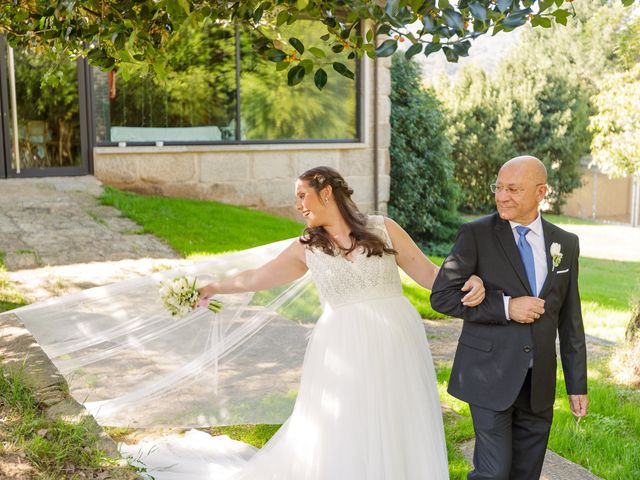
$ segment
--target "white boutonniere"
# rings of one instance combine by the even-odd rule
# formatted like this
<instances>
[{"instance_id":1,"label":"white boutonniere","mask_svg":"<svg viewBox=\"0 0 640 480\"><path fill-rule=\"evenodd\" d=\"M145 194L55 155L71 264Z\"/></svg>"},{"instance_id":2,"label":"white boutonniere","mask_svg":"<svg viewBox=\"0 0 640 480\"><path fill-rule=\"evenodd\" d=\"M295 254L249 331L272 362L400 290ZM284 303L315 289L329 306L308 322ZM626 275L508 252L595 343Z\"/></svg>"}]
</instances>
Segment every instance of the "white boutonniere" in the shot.
<instances>
[{"instance_id":1,"label":"white boutonniere","mask_svg":"<svg viewBox=\"0 0 640 480\"><path fill-rule=\"evenodd\" d=\"M552 264L553 266L552 271L554 271L554 269L560 265L563 255L561 251L561 245L555 242L551 244L550 249L550 253L552 257Z\"/></svg>"}]
</instances>

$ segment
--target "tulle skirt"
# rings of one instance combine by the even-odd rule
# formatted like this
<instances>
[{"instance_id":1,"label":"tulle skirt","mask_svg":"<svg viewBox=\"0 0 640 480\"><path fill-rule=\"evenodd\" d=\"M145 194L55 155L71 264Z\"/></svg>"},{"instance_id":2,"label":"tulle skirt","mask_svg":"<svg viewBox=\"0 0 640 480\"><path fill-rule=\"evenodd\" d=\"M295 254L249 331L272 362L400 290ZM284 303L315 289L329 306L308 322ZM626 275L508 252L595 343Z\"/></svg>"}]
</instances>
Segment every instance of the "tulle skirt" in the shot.
<instances>
[{"instance_id":1,"label":"tulle skirt","mask_svg":"<svg viewBox=\"0 0 640 480\"><path fill-rule=\"evenodd\" d=\"M305 356L300 387L293 413L261 451L226 437L210 437L202 432L192 431L183 437L167 437L152 444L122 446L123 453L138 457L157 480L211 479L221 480L448 480L448 465L441 410L434 368L421 318L405 296L397 295L333 307L327 305L313 332Z\"/></svg>"}]
</instances>

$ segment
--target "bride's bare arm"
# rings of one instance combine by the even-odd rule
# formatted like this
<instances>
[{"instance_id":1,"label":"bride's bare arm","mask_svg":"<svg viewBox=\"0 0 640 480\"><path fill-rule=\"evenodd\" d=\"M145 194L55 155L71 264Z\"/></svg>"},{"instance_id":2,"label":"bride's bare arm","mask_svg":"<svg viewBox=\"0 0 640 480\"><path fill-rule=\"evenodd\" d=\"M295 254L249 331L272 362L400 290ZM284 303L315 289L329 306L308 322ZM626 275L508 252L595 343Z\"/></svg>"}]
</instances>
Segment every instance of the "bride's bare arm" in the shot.
<instances>
[{"instance_id":1,"label":"bride's bare arm","mask_svg":"<svg viewBox=\"0 0 640 480\"><path fill-rule=\"evenodd\" d=\"M385 217L385 224L394 248L398 253L396 256L396 262L414 281L423 287L430 290L439 271L439 267L434 264L420 249L404 229L393 220ZM484 286L482 281L479 277L472 275L463 286L462 291L469 292L462 298L462 303L466 306L471 307L479 305L484 300L485 292Z\"/></svg>"},{"instance_id":2,"label":"bride's bare arm","mask_svg":"<svg viewBox=\"0 0 640 480\"><path fill-rule=\"evenodd\" d=\"M275 287L289 283L303 276L307 270L304 253L304 246L301 242L297 239L274 259L258 268L244 271L224 280L212 282L198 289L201 297L210 297L216 294L224 294L259 291Z\"/></svg>"}]
</instances>

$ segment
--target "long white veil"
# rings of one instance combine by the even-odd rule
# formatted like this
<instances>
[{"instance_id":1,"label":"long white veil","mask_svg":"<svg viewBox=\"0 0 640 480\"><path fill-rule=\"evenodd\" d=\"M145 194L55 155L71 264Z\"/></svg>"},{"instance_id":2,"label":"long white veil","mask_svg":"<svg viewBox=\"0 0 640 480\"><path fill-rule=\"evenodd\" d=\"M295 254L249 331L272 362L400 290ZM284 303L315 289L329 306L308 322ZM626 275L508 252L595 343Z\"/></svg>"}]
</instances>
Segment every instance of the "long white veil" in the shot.
<instances>
[{"instance_id":1,"label":"long white veil","mask_svg":"<svg viewBox=\"0 0 640 480\"><path fill-rule=\"evenodd\" d=\"M164 310L158 292L158 283L184 273L206 281L210 278L224 278L245 269L258 267L276 256L293 240L287 240L244 251L220 256L197 264L88 290L13 310L68 381L71 394L88 408L101 424L136 428L164 426L179 427L282 422L291 414L307 341L313 325L320 315L320 302L309 275L287 286L252 294L222 295L224 309L218 315L202 308L178 320Z\"/></svg>"}]
</instances>

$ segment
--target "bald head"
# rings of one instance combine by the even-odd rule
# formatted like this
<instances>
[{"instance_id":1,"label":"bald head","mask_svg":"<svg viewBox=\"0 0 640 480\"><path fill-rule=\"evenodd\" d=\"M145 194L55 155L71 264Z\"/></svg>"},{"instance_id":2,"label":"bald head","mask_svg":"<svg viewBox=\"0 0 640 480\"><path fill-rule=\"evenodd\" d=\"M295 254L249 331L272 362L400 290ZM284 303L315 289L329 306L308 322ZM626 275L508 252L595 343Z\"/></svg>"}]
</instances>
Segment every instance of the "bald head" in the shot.
<instances>
[{"instance_id":1,"label":"bald head","mask_svg":"<svg viewBox=\"0 0 640 480\"><path fill-rule=\"evenodd\" d=\"M543 163L535 157L526 155L515 157L504 163L500 170L499 174L508 172L515 175L526 182L532 182L535 184L547 184L547 170Z\"/></svg>"}]
</instances>

